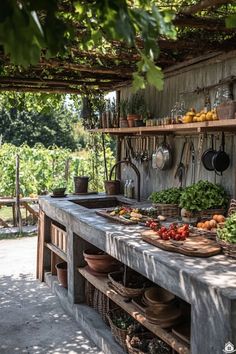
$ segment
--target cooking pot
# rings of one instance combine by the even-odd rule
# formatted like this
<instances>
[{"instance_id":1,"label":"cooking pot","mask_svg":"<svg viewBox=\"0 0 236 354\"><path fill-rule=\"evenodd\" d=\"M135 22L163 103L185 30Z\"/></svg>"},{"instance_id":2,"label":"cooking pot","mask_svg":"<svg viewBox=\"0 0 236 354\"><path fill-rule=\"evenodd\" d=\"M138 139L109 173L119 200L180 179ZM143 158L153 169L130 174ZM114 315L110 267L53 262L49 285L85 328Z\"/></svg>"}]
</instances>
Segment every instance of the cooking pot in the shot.
<instances>
[{"instance_id":1,"label":"cooking pot","mask_svg":"<svg viewBox=\"0 0 236 354\"><path fill-rule=\"evenodd\" d=\"M220 174L228 168L230 164L230 160L229 156L224 150L225 143L225 139L224 132L222 132L222 140L221 145L219 151L215 152L215 153L212 158L212 165L216 173L220 172Z\"/></svg>"},{"instance_id":2,"label":"cooking pot","mask_svg":"<svg viewBox=\"0 0 236 354\"><path fill-rule=\"evenodd\" d=\"M166 142L166 136L164 136L164 140L162 144L157 148L156 153L156 166L161 170L166 170L172 167L172 152L169 146Z\"/></svg>"},{"instance_id":3,"label":"cooking pot","mask_svg":"<svg viewBox=\"0 0 236 354\"><path fill-rule=\"evenodd\" d=\"M209 171L214 171L215 168L214 167L212 163L213 162L212 159L215 154L218 151L214 150L214 136L212 133L211 138L211 148L208 148L202 155L201 160L205 169Z\"/></svg>"}]
</instances>

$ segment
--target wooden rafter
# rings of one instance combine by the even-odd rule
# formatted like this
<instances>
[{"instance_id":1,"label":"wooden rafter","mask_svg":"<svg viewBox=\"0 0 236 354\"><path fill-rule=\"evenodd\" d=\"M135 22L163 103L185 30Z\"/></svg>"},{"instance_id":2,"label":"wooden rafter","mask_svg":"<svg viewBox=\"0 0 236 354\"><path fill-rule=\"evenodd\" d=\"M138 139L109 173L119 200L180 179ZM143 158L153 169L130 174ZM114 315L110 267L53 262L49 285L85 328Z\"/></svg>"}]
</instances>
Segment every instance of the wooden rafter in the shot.
<instances>
[{"instance_id":1,"label":"wooden rafter","mask_svg":"<svg viewBox=\"0 0 236 354\"><path fill-rule=\"evenodd\" d=\"M180 9L180 12L187 15L194 14L200 11L205 10L211 8L216 8L222 6L220 5L232 4L230 3L235 3L235 1L223 0L202 0L193 5L184 7Z\"/></svg>"},{"instance_id":2,"label":"wooden rafter","mask_svg":"<svg viewBox=\"0 0 236 354\"><path fill-rule=\"evenodd\" d=\"M210 17L204 18L196 17L189 15L178 15L174 21L174 24L178 26L179 27L187 27L200 29L204 29L210 31L216 32L217 31L228 32L232 32L236 29L229 28L226 28L224 20L220 20L209 18Z\"/></svg>"}]
</instances>

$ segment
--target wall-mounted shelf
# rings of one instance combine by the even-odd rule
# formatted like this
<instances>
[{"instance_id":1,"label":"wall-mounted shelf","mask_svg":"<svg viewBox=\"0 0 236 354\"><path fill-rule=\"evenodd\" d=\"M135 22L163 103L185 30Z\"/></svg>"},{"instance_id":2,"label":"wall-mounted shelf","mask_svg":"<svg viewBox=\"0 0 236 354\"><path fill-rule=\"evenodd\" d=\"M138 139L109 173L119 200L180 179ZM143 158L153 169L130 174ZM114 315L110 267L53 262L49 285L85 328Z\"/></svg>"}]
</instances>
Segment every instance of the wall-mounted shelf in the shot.
<instances>
[{"instance_id":1,"label":"wall-mounted shelf","mask_svg":"<svg viewBox=\"0 0 236 354\"><path fill-rule=\"evenodd\" d=\"M144 326L172 347L176 352L183 354L190 354L190 348L185 344L180 341L169 331L149 322L144 315L139 312L135 306L130 302L125 302L123 297L109 287L108 282L108 277L97 277L91 274L84 268L78 268L78 270L83 276L86 279L100 291L103 293L118 305Z\"/></svg>"},{"instance_id":2,"label":"wall-mounted shelf","mask_svg":"<svg viewBox=\"0 0 236 354\"><path fill-rule=\"evenodd\" d=\"M138 135L147 134L170 133L172 132L179 133L191 132L200 133L210 131L229 131L236 130L236 119L227 119L229 120L209 121L201 122L197 123L177 124L173 124L161 126L152 126L124 128L114 128L96 129L92 129L88 131L95 133L107 133L117 135L130 135L134 134Z\"/></svg>"}]
</instances>

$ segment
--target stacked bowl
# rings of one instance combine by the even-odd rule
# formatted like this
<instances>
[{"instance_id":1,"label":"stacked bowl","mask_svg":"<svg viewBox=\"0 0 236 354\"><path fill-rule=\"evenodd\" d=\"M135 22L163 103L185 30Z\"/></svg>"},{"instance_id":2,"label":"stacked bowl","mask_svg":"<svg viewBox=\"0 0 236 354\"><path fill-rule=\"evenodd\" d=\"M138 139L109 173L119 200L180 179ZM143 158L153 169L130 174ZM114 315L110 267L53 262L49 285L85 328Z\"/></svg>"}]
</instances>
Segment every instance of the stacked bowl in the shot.
<instances>
[{"instance_id":1,"label":"stacked bowl","mask_svg":"<svg viewBox=\"0 0 236 354\"><path fill-rule=\"evenodd\" d=\"M154 324L158 325L163 328L168 328L180 322L181 315L181 311L179 307L178 308L178 303L175 297L175 295L164 289L158 286L156 286L146 290L143 295L142 301L146 306L145 314L148 321Z\"/></svg>"}]
</instances>

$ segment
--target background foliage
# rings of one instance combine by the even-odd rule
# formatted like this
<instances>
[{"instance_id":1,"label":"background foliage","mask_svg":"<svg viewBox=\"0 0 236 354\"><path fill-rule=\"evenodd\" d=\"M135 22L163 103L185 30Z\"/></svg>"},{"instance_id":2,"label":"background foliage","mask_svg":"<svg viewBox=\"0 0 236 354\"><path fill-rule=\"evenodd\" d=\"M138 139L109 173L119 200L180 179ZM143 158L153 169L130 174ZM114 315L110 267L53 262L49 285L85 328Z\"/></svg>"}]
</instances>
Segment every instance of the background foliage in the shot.
<instances>
[{"instance_id":1,"label":"background foliage","mask_svg":"<svg viewBox=\"0 0 236 354\"><path fill-rule=\"evenodd\" d=\"M3 144L0 148L0 196L15 196L15 165L16 155L19 154L20 158L20 177L21 195L28 196L33 193L38 194L52 191L53 188L66 185L67 187L67 192L73 192L74 188L73 183L73 177L79 175L87 175L90 177L89 190L96 190L100 191L104 190L103 184L104 178L104 167L100 136L90 137L87 148L74 153L69 149L64 149L54 146L50 148L46 148L41 144L37 144L32 148L25 144L19 147L9 144ZM106 151L109 170L115 160L113 154L109 146L110 144L108 136L106 139Z\"/></svg>"}]
</instances>

